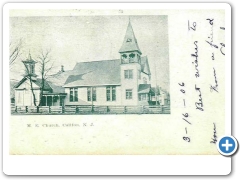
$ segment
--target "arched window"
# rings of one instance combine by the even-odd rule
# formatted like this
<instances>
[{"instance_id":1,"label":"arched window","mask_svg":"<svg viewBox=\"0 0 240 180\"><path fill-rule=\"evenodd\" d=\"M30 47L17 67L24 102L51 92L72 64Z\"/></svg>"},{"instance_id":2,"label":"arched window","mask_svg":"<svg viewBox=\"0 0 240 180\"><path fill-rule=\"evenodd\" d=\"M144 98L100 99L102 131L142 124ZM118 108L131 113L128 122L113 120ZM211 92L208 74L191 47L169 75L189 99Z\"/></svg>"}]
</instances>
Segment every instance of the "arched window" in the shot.
<instances>
[{"instance_id":1,"label":"arched window","mask_svg":"<svg viewBox=\"0 0 240 180\"><path fill-rule=\"evenodd\" d=\"M147 80L145 76L143 79L143 83L146 84L147 84Z\"/></svg>"},{"instance_id":2,"label":"arched window","mask_svg":"<svg viewBox=\"0 0 240 180\"><path fill-rule=\"evenodd\" d=\"M136 54L132 53L129 55L130 63L134 62L134 59L135 55Z\"/></svg>"},{"instance_id":3,"label":"arched window","mask_svg":"<svg viewBox=\"0 0 240 180\"><path fill-rule=\"evenodd\" d=\"M122 59L122 63L128 63L127 55L126 54L122 54L121 59Z\"/></svg>"}]
</instances>

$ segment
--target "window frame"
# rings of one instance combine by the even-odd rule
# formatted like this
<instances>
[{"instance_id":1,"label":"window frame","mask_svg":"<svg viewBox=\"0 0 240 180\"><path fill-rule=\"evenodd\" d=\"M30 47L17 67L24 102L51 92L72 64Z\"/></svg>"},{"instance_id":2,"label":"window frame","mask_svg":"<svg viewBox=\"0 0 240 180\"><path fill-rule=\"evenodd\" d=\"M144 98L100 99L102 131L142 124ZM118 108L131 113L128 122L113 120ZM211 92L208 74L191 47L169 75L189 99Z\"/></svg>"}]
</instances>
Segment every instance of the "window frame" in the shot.
<instances>
[{"instance_id":1,"label":"window frame","mask_svg":"<svg viewBox=\"0 0 240 180\"><path fill-rule=\"evenodd\" d=\"M90 101L92 102L95 101L93 102L97 101L97 88L95 87L87 87L87 101Z\"/></svg>"},{"instance_id":2,"label":"window frame","mask_svg":"<svg viewBox=\"0 0 240 180\"><path fill-rule=\"evenodd\" d=\"M112 101L116 101L116 86L107 86L106 89L106 101L109 101L107 102Z\"/></svg>"},{"instance_id":3,"label":"window frame","mask_svg":"<svg viewBox=\"0 0 240 180\"><path fill-rule=\"evenodd\" d=\"M125 96L126 100L130 100L134 98L133 97L132 89L127 89L125 90L125 94L126 98Z\"/></svg>"},{"instance_id":4,"label":"window frame","mask_svg":"<svg viewBox=\"0 0 240 180\"><path fill-rule=\"evenodd\" d=\"M76 87L72 87L71 89L70 87L69 101L72 102L78 102L78 88Z\"/></svg>"},{"instance_id":5,"label":"window frame","mask_svg":"<svg viewBox=\"0 0 240 180\"><path fill-rule=\"evenodd\" d=\"M126 69L128 70L124 70L124 78L127 79L133 79L133 69Z\"/></svg>"}]
</instances>

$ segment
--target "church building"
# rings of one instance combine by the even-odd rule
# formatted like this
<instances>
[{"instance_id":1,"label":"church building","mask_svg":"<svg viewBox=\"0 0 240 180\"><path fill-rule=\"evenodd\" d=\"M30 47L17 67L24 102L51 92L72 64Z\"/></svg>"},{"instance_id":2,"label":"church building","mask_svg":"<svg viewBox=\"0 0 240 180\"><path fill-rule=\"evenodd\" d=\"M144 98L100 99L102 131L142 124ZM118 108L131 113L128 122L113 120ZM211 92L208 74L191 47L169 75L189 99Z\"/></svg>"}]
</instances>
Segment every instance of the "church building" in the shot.
<instances>
[{"instance_id":1,"label":"church building","mask_svg":"<svg viewBox=\"0 0 240 180\"><path fill-rule=\"evenodd\" d=\"M114 105L134 106L139 105L148 105L152 102L152 97L156 97L156 94L152 91L151 84L151 73L147 56L142 56L142 52L140 49L132 27L131 23L129 22L124 39L119 51L119 59L95 61L81 62L77 63L73 69L73 70L64 71L63 66L60 72L52 75L45 81L42 99L40 106L87 105L105 105L109 106ZM36 62L29 55L28 59L23 62L28 73L25 76L15 87L15 106L33 106L32 88L37 102L38 102L40 97L41 80L35 73L35 66ZM31 75L32 83L32 87L30 83L29 75Z\"/></svg>"}]
</instances>

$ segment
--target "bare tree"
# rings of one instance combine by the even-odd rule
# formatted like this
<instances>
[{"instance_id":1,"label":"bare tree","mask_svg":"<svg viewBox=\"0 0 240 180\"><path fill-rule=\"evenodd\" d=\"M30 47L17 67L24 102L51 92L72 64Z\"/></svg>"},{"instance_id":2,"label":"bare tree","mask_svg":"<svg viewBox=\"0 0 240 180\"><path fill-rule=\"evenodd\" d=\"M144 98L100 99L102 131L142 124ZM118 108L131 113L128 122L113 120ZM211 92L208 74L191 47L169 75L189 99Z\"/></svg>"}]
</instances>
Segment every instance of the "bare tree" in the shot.
<instances>
[{"instance_id":1,"label":"bare tree","mask_svg":"<svg viewBox=\"0 0 240 180\"><path fill-rule=\"evenodd\" d=\"M13 43L11 42L9 46L9 54L10 52L9 57L9 66L11 67L15 62L20 55L21 50L22 46L22 39L20 39L17 43Z\"/></svg>"},{"instance_id":2,"label":"bare tree","mask_svg":"<svg viewBox=\"0 0 240 180\"><path fill-rule=\"evenodd\" d=\"M33 77L32 79L33 75L30 71L29 66L28 68L27 64L24 63L26 71L26 76L25 77L29 78L31 91L33 96L33 102L35 107L36 105L36 96L34 92L33 85ZM31 56L30 57L31 59Z\"/></svg>"},{"instance_id":3,"label":"bare tree","mask_svg":"<svg viewBox=\"0 0 240 180\"><path fill-rule=\"evenodd\" d=\"M26 64L28 63L24 63L26 71L26 73L25 77L28 77L30 82L30 84L31 92L33 96L33 100L34 106L40 106L42 102L43 92L44 91L46 82L48 77L49 77L49 73L50 71L53 67L53 62L51 65L51 58L49 57L50 51L50 50L45 51L47 52L41 52L36 61L36 63L38 63L40 75L40 89L39 104L37 104L36 96L34 90L33 86L33 82L36 81L36 74L31 72L31 68ZM29 52L29 56L28 60L32 60L30 53Z\"/></svg>"},{"instance_id":4,"label":"bare tree","mask_svg":"<svg viewBox=\"0 0 240 180\"><path fill-rule=\"evenodd\" d=\"M53 67L53 63L51 61L51 57L49 55L51 51L49 50L45 51L47 52L43 52L43 50L38 58L37 62L39 63L39 70L41 75L40 79L41 78L40 96L39 106L41 105L42 101L43 93L48 76L49 78L49 73L52 69Z\"/></svg>"}]
</instances>

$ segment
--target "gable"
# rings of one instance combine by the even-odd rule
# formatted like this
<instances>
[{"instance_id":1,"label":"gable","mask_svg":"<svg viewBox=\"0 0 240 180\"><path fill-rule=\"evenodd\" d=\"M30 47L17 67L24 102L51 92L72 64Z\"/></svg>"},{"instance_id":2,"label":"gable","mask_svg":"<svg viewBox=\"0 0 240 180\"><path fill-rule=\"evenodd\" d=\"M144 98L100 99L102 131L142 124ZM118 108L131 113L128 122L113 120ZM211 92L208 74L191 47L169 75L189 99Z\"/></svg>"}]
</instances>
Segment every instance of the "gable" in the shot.
<instances>
[{"instance_id":1,"label":"gable","mask_svg":"<svg viewBox=\"0 0 240 180\"><path fill-rule=\"evenodd\" d=\"M151 75L151 73L149 65L147 56L143 56L142 58L141 56L141 71L149 75Z\"/></svg>"},{"instance_id":2,"label":"gable","mask_svg":"<svg viewBox=\"0 0 240 180\"><path fill-rule=\"evenodd\" d=\"M30 80L29 79L25 77L25 78L22 79L15 87L15 89L30 89L31 88L30 84ZM37 84L33 82L32 84L33 88L40 88L38 84L37 86Z\"/></svg>"},{"instance_id":3,"label":"gable","mask_svg":"<svg viewBox=\"0 0 240 180\"><path fill-rule=\"evenodd\" d=\"M30 81L27 77L25 77L20 81L18 81L20 82L16 84L14 88L17 89L29 89L31 88ZM32 85L34 89L40 89L41 85L41 79L37 78L38 79L32 80ZM44 87L44 91L45 90L51 91L52 89L49 85L47 81L45 81Z\"/></svg>"}]
</instances>

